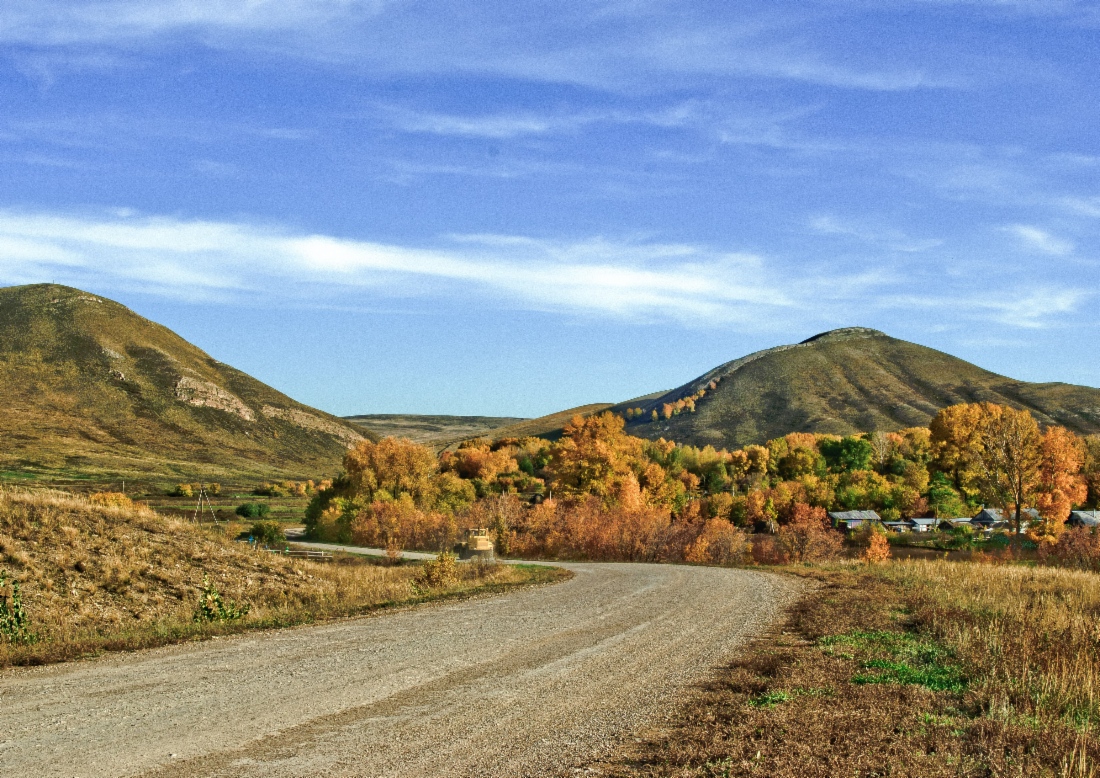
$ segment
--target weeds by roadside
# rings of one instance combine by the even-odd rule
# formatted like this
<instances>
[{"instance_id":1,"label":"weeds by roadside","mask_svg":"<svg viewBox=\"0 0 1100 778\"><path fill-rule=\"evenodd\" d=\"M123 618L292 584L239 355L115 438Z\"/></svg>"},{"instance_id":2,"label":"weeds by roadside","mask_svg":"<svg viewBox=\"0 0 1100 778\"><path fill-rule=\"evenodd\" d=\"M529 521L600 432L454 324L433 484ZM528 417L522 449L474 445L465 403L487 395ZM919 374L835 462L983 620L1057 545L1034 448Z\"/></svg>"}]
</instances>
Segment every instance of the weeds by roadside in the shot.
<instances>
[{"instance_id":1,"label":"weeds by roadside","mask_svg":"<svg viewBox=\"0 0 1100 778\"><path fill-rule=\"evenodd\" d=\"M241 527L200 527L158 515L141 506L94 503L65 493L0 491L0 565L9 573L0 588L0 666L57 662L108 650L129 650L256 629L282 627L365 613L381 608L504 590L523 585L561 580L569 574L557 569L503 565L491 570L461 565L450 580L426 590L416 584L419 565L377 565L366 559L341 555L326 565L267 553L233 541Z\"/></svg>"},{"instance_id":2,"label":"weeds by roadside","mask_svg":"<svg viewBox=\"0 0 1100 778\"><path fill-rule=\"evenodd\" d=\"M22 599L22 595L18 581L14 580L9 581L7 572L0 570L0 638L10 643L27 644L35 642L37 637L30 629L29 620Z\"/></svg>"},{"instance_id":3,"label":"weeds by roadside","mask_svg":"<svg viewBox=\"0 0 1100 778\"><path fill-rule=\"evenodd\" d=\"M1100 723L1093 697L1098 697L1100 576L1065 570L935 562L787 568L816 582L780 627L744 648L735 659L682 697L668 726L648 733L640 742L627 745L595 769L608 776L885 776L989 778L996 776L1092 776L1100 759Z\"/></svg>"},{"instance_id":4,"label":"weeds by roadside","mask_svg":"<svg viewBox=\"0 0 1100 778\"><path fill-rule=\"evenodd\" d=\"M236 621L245 617L251 608L249 603L240 603L224 599L218 590L210 581L208 577L204 575L198 606L192 619L197 622L225 622Z\"/></svg>"}]
</instances>

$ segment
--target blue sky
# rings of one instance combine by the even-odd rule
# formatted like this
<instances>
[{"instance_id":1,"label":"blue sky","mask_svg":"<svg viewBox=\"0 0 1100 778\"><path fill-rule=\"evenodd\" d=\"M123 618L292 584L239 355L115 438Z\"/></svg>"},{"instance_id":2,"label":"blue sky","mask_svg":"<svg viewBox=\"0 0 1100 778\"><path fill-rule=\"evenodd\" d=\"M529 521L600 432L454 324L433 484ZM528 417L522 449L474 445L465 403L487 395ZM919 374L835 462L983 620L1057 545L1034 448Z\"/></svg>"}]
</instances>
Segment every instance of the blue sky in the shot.
<instances>
[{"instance_id":1,"label":"blue sky","mask_svg":"<svg viewBox=\"0 0 1100 778\"><path fill-rule=\"evenodd\" d=\"M615 401L677 385L729 358L840 326L864 325L944 350L1013 377L1100 385L1100 135L1100 6L1066 0L916 0L912 2L416 2L409 0L98 0L5 0L0 15L0 285L56 280L115 298L300 400L339 414L382 412L536 415L588 402Z\"/></svg>"}]
</instances>

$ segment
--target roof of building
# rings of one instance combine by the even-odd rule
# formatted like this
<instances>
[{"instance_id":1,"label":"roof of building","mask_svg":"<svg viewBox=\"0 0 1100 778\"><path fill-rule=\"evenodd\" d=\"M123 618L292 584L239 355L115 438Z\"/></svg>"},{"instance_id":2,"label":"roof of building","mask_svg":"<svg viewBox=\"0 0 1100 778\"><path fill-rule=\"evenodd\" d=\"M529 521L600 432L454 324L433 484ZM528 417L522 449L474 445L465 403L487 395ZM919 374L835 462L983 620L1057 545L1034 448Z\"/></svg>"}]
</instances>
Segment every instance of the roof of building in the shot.
<instances>
[{"instance_id":1,"label":"roof of building","mask_svg":"<svg viewBox=\"0 0 1100 778\"><path fill-rule=\"evenodd\" d=\"M1006 521L1004 513L1001 509L988 507L982 509L978 514L973 517L972 521L984 523L993 522L1002 522ZM1028 508L1021 512L1022 516L1031 519L1035 519L1039 517L1038 511L1032 508ZM1009 520L1015 517L1010 515Z\"/></svg>"},{"instance_id":2,"label":"roof of building","mask_svg":"<svg viewBox=\"0 0 1100 778\"><path fill-rule=\"evenodd\" d=\"M941 520L934 518L912 518L908 520L911 524L912 523L924 525L932 525L937 523Z\"/></svg>"},{"instance_id":3,"label":"roof of building","mask_svg":"<svg viewBox=\"0 0 1100 778\"><path fill-rule=\"evenodd\" d=\"M1067 523L1083 526L1100 526L1100 510L1089 511L1085 510L1076 510L1071 512Z\"/></svg>"},{"instance_id":4,"label":"roof of building","mask_svg":"<svg viewBox=\"0 0 1100 778\"><path fill-rule=\"evenodd\" d=\"M881 521L880 516L874 510L850 510L852 511L832 512L827 513L829 518L836 521Z\"/></svg>"}]
</instances>

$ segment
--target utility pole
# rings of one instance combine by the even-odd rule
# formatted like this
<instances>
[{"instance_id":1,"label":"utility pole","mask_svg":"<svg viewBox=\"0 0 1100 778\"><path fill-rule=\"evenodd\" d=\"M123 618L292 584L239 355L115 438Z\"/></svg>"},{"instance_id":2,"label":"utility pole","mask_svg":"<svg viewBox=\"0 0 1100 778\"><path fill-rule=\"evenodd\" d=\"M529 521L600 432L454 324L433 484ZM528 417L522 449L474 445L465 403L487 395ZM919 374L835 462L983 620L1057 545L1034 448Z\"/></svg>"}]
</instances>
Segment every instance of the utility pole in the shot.
<instances>
[{"instance_id":1,"label":"utility pole","mask_svg":"<svg viewBox=\"0 0 1100 778\"><path fill-rule=\"evenodd\" d=\"M203 512L204 500L205 505L211 516L215 524L218 524L218 520L213 508L212 503L205 491L204 484L200 483L200 487L194 520L196 524L201 523Z\"/></svg>"}]
</instances>

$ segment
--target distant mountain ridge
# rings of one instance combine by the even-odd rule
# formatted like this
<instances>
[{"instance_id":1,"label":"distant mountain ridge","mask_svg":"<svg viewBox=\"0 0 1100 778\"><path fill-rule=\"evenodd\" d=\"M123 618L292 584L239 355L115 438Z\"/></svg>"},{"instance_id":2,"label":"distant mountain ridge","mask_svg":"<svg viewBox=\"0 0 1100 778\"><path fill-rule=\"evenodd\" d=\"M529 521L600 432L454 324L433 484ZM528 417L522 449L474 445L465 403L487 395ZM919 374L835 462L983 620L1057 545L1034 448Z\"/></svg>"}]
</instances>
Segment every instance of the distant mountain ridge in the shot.
<instances>
[{"instance_id":1,"label":"distant mountain ridge","mask_svg":"<svg viewBox=\"0 0 1100 778\"><path fill-rule=\"evenodd\" d=\"M727 362L671 391L641 403L621 404L614 409L624 413L627 407L642 407L641 417L627 422L630 433L654 439L662 436L685 443L731 447L757 443L795 431L841 434L927 425L939 409L956 403L986 401L1028 409L1043 425L1058 424L1082 434L1100 433L1100 389L1061 383L1028 383L998 375L944 352L891 337L880 331L859 326L825 332L798 343L770 348ZM691 395L705 390L694 411L652 421L652 412Z\"/></svg>"},{"instance_id":2,"label":"distant mountain ridge","mask_svg":"<svg viewBox=\"0 0 1100 778\"><path fill-rule=\"evenodd\" d=\"M987 401L1029 409L1043 425L1058 424L1085 435L1100 432L1100 389L1061 383L1029 383L1001 376L943 352L895 338L870 328L849 327L818 334L801 342L765 349L724 363L671 391L659 392L609 407L624 416L629 408L641 411L627 422L628 433L652 439L663 437L682 443L732 448L755 444L795 431L846 434L926 425L941 408L957 403ZM550 438L560 434L562 413L529 421L524 426ZM695 408L664 419L663 407L697 395L702 390L704 395L694 402ZM499 438L510 433L499 429L492 434Z\"/></svg>"},{"instance_id":3,"label":"distant mountain ridge","mask_svg":"<svg viewBox=\"0 0 1100 778\"><path fill-rule=\"evenodd\" d=\"M0 289L0 464L1 468L145 476L220 476L233 473L273 477L313 477L338 472L345 448L371 433L294 400L242 372L216 360L171 331L106 298L59 285L39 284Z\"/></svg>"}]
</instances>

